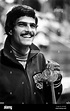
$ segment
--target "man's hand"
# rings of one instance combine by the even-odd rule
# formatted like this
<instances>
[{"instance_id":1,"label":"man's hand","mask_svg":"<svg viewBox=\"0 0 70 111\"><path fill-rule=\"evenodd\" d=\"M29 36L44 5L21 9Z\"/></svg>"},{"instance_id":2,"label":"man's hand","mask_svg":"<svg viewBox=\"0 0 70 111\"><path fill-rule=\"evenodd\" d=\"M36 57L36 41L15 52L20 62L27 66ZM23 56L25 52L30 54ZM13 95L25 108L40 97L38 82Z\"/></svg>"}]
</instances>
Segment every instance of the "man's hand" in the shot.
<instances>
[{"instance_id":1,"label":"man's hand","mask_svg":"<svg viewBox=\"0 0 70 111\"><path fill-rule=\"evenodd\" d=\"M33 77L34 81L38 88L39 86L39 89L42 89L43 87L43 82L47 82L45 83L48 84L48 82L52 82L57 84L55 84L57 87L61 80L60 74L61 75L60 69L60 65L57 63L52 61L48 61L44 70L43 71L43 72L35 74ZM56 83L57 79L59 81Z\"/></svg>"},{"instance_id":2,"label":"man's hand","mask_svg":"<svg viewBox=\"0 0 70 111\"><path fill-rule=\"evenodd\" d=\"M57 63L53 61L48 61L45 69L42 73L44 76L45 74L45 79L49 80L47 81L50 82L55 82L57 79L58 78L58 74L60 74L60 65Z\"/></svg>"}]
</instances>

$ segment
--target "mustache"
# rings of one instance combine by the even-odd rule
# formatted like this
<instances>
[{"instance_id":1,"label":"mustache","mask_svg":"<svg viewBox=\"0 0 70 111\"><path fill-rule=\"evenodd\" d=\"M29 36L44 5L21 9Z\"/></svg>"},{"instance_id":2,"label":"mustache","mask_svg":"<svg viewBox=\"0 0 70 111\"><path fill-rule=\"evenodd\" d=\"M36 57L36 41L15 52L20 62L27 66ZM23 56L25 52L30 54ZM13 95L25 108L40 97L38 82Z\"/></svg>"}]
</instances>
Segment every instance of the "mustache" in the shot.
<instances>
[{"instance_id":1,"label":"mustache","mask_svg":"<svg viewBox=\"0 0 70 111\"><path fill-rule=\"evenodd\" d=\"M21 35L21 36L30 35L32 37L35 35L34 32L25 31L27 32L23 32Z\"/></svg>"}]
</instances>

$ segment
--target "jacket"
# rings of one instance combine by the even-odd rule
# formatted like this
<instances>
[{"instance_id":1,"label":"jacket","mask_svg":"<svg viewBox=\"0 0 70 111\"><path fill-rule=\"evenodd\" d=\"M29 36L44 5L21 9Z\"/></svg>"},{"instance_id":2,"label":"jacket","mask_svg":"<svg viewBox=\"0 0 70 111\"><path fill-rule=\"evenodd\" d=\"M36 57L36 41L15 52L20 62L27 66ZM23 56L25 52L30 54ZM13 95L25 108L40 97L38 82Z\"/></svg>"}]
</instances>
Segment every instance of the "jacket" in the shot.
<instances>
[{"instance_id":1,"label":"jacket","mask_svg":"<svg viewBox=\"0 0 70 111\"><path fill-rule=\"evenodd\" d=\"M28 58L25 69L23 67L16 59L12 50L10 46L9 40L7 39L5 43L4 49L1 50L0 55L0 103L9 104L48 104L52 103L52 98L51 89L49 84L43 83L43 89L41 89L37 88L33 78L34 75L39 73L43 71L45 67L46 63L44 56L37 47L33 43L30 48L30 52ZM56 99L57 101L60 96L62 91L62 86L61 81L62 77L60 73L57 80L54 85L58 87L54 87L55 91ZM58 84L60 83L60 85L56 85Z\"/></svg>"}]
</instances>

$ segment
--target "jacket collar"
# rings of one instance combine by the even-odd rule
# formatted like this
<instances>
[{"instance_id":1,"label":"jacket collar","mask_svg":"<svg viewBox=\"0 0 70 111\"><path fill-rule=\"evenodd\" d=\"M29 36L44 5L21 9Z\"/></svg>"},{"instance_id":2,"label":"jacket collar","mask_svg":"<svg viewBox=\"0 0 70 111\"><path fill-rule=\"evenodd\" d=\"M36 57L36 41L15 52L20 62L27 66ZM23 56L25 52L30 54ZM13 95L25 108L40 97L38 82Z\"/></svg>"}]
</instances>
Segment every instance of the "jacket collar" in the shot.
<instances>
[{"instance_id":1,"label":"jacket collar","mask_svg":"<svg viewBox=\"0 0 70 111\"><path fill-rule=\"evenodd\" d=\"M12 61L16 63L18 63L18 62L15 57L11 47L10 44L10 42L8 38L7 38L5 43L3 52L4 56L5 56L11 60ZM32 44L30 47L30 53L29 51L28 61L33 57L40 52L40 50L36 45Z\"/></svg>"}]
</instances>

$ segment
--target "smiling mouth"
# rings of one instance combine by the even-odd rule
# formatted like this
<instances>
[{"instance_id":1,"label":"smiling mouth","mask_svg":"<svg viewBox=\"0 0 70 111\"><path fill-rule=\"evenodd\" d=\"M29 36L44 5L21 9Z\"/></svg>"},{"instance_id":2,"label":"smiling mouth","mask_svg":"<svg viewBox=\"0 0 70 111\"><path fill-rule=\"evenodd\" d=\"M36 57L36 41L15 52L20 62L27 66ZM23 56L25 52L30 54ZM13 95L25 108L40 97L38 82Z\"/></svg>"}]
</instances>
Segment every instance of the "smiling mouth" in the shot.
<instances>
[{"instance_id":1,"label":"smiling mouth","mask_svg":"<svg viewBox=\"0 0 70 111\"><path fill-rule=\"evenodd\" d=\"M24 34L26 35L22 34L21 37L26 38L32 38L34 36L28 35Z\"/></svg>"},{"instance_id":2,"label":"smiling mouth","mask_svg":"<svg viewBox=\"0 0 70 111\"><path fill-rule=\"evenodd\" d=\"M22 36L20 37L27 38L32 38L32 36Z\"/></svg>"}]
</instances>

